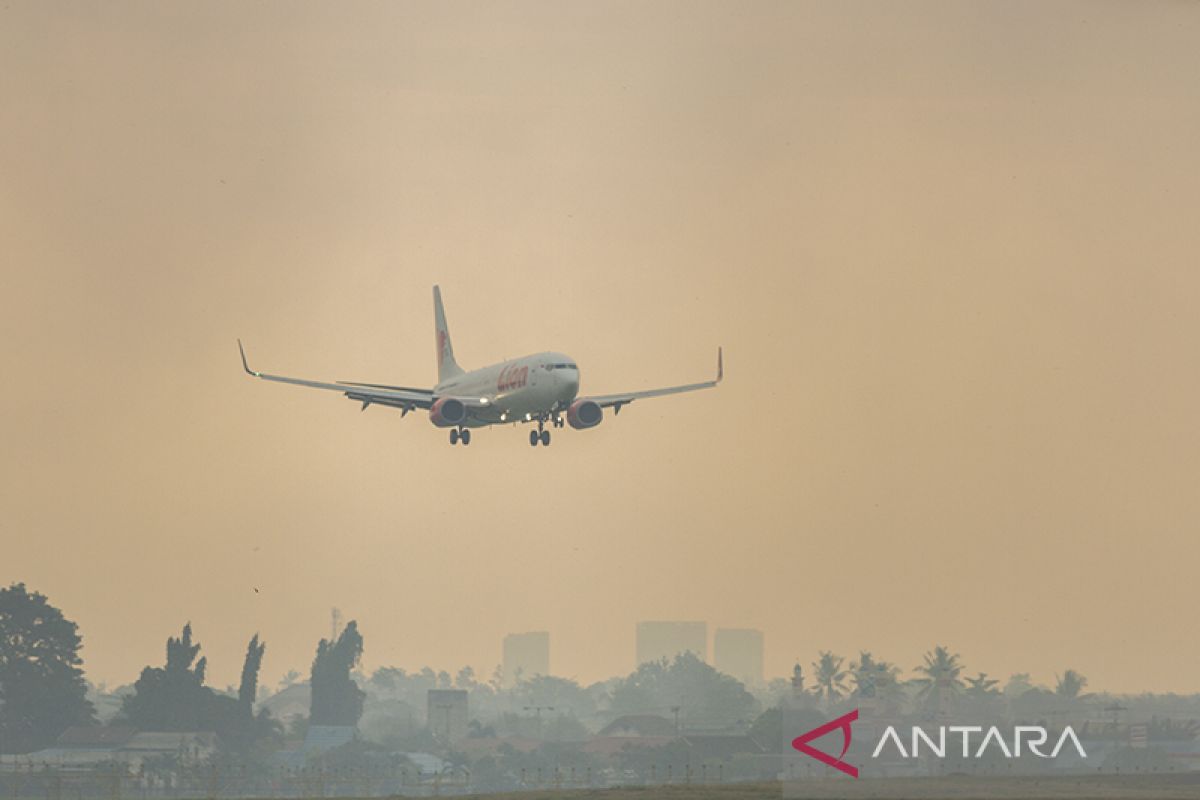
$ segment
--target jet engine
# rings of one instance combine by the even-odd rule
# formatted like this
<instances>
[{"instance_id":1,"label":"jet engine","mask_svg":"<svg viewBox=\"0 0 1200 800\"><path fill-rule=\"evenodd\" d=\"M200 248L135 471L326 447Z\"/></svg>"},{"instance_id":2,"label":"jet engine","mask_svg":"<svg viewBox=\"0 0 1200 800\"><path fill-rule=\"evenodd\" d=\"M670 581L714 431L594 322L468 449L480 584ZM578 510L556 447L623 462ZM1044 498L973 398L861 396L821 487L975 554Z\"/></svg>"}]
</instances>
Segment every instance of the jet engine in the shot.
<instances>
[{"instance_id":1,"label":"jet engine","mask_svg":"<svg viewBox=\"0 0 1200 800\"><path fill-rule=\"evenodd\" d=\"M590 428L596 426L602 421L603 413L602 408L593 400L581 399L574 402L567 410L567 419L570 425L577 430Z\"/></svg>"},{"instance_id":2,"label":"jet engine","mask_svg":"<svg viewBox=\"0 0 1200 800\"><path fill-rule=\"evenodd\" d=\"M435 426L444 428L460 426L466 420L466 408L463 402L451 397L442 397L433 403L430 409L430 419Z\"/></svg>"}]
</instances>

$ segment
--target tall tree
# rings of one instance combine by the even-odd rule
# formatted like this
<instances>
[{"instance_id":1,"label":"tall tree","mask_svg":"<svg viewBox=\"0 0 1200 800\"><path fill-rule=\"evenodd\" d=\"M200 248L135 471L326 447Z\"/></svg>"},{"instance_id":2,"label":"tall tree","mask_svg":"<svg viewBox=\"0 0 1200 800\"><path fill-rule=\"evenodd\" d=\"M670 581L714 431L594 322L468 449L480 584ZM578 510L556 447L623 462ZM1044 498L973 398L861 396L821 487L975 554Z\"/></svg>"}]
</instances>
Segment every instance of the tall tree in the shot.
<instances>
[{"instance_id":1,"label":"tall tree","mask_svg":"<svg viewBox=\"0 0 1200 800\"><path fill-rule=\"evenodd\" d=\"M312 667L310 725L356 726L362 715L365 693L353 680L350 673L359 662L363 649L363 639L359 632L355 621L349 621L335 641L321 639Z\"/></svg>"},{"instance_id":2,"label":"tall tree","mask_svg":"<svg viewBox=\"0 0 1200 800\"><path fill-rule=\"evenodd\" d=\"M179 638L169 636L166 645L166 664L162 667L145 667L134 685L135 692L123 700L122 717L134 726L147 730L166 731L189 731L204 730L207 716L205 706L212 691L203 686L207 662L205 657L197 658L201 647L198 642L193 642L191 625L186 623Z\"/></svg>"},{"instance_id":3,"label":"tall tree","mask_svg":"<svg viewBox=\"0 0 1200 800\"><path fill-rule=\"evenodd\" d=\"M22 582L0 589L0 752L24 753L46 747L71 725L93 721L94 709L86 697L87 690L78 653L81 643L76 624L69 620L40 593L28 591Z\"/></svg>"},{"instance_id":4,"label":"tall tree","mask_svg":"<svg viewBox=\"0 0 1200 800\"><path fill-rule=\"evenodd\" d=\"M888 693L891 687L895 684L900 671L897 666L889 662L875 659L869 651L861 651L859 659L850 664L850 675L854 685L854 694L860 697L877 697Z\"/></svg>"},{"instance_id":5,"label":"tall tree","mask_svg":"<svg viewBox=\"0 0 1200 800\"><path fill-rule=\"evenodd\" d=\"M663 660L641 664L635 672L615 682L611 697L612 711L621 714L646 713L648 709L672 718L678 709L680 724L711 728L742 721L749 724L758 714L758 701L734 678L719 672L689 650L676 656L673 661ZM535 679L529 686L553 686L556 679L541 681Z\"/></svg>"},{"instance_id":6,"label":"tall tree","mask_svg":"<svg viewBox=\"0 0 1200 800\"><path fill-rule=\"evenodd\" d=\"M1013 673L1002 690L1003 694L1010 698L1016 698L1035 688L1031 680L1029 673Z\"/></svg>"},{"instance_id":7,"label":"tall tree","mask_svg":"<svg viewBox=\"0 0 1200 800\"><path fill-rule=\"evenodd\" d=\"M976 677L968 677L966 680L966 695L974 699L984 699L997 696L1000 691L995 688L1000 681L988 677L987 673L979 672Z\"/></svg>"},{"instance_id":8,"label":"tall tree","mask_svg":"<svg viewBox=\"0 0 1200 800\"><path fill-rule=\"evenodd\" d=\"M948 701L962 692L963 684L961 677L963 670L959 655L951 652L945 647L939 645L932 651L926 653L922 664L914 670L922 676L913 681L919 686L918 699L936 713L943 711Z\"/></svg>"},{"instance_id":9,"label":"tall tree","mask_svg":"<svg viewBox=\"0 0 1200 800\"><path fill-rule=\"evenodd\" d=\"M850 673L854 686L854 694L860 697L875 697L876 663L870 651L861 651L859 659L850 663Z\"/></svg>"},{"instance_id":10,"label":"tall tree","mask_svg":"<svg viewBox=\"0 0 1200 800\"><path fill-rule=\"evenodd\" d=\"M255 718L252 704L256 691L258 673L265 647L256 635L251 639L242 671L242 682L238 698L219 693L204 685L207 661L199 656L201 645L193 640L190 623L184 626L180 637L168 637L166 649L166 664L162 667L146 667L134 686L134 693L124 698L121 715L122 721L140 729L155 731L211 731L220 735L227 743L246 748L259 740L277 735L278 727L265 709Z\"/></svg>"},{"instance_id":11,"label":"tall tree","mask_svg":"<svg viewBox=\"0 0 1200 800\"><path fill-rule=\"evenodd\" d=\"M1062 676L1057 676L1055 693L1061 698L1071 701L1083 698L1082 691L1087 685L1087 678L1073 669L1067 669Z\"/></svg>"},{"instance_id":12,"label":"tall tree","mask_svg":"<svg viewBox=\"0 0 1200 800\"><path fill-rule=\"evenodd\" d=\"M817 661L812 664L814 685L813 694L827 704L831 704L842 698L847 692L846 679L848 672L842 668L845 658L835 655L830 651L821 651Z\"/></svg>"},{"instance_id":13,"label":"tall tree","mask_svg":"<svg viewBox=\"0 0 1200 800\"><path fill-rule=\"evenodd\" d=\"M257 697L258 677L265 649L265 643L260 641L256 633L249 642L242 671L239 689L239 701L249 715L253 713L253 705Z\"/></svg>"}]
</instances>

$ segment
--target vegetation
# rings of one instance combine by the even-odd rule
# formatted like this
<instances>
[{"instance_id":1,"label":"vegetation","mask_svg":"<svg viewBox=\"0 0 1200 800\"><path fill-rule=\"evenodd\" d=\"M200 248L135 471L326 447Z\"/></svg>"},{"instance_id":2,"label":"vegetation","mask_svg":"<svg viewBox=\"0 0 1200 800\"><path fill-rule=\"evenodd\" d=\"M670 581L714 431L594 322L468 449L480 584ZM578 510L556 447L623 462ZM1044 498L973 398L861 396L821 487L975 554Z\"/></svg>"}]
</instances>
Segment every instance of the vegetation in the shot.
<instances>
[{"instance_id":1,"label":"vegetation","mask_svg":"<svg viewBox=\"0 0 1200 800\"><path fill-rule=\"evenodd\" d=\"M351 671L357 666L363 651L363 640L355 621L350 621L335 641L321 639L312 667L311 677L312 697L310 725L355 726L362 716L365 693L351 678Z\"/></svg>"},{"instance_id":2,"label":"vegetation","mask_svg":"<svg viewBox=\"0 0 1200 800\"><path fill-rule=\"evenodd\" d=\"M918 689L917 698L928 711L941 712L947 700L958 695L963 691L964 683L961 677L963 670L959 655L950 653L948 649L938 645L934 650L926 653L922 664L917 666L915 671L921 676L914 681Z\"/></svg>"},{"instance_id":3,"label":"vegetation","mask_svg":"<svg viewBox=\"0 0 1200 800\"><path fill-rule=\"evenodd\" d=\"M1074 720L1085 736L1115 743L1102 768L1144 770L1163 769L1161 743L1194 741L1200 734L1200 696L1115 697L1087 692L1088 678L1073 668L1062 671L1052 687L1035 685L1027 674L1014 674L1005 683L981 670L969 676L958 653L941 644L931 648L906 679L898 666L865 649L852 659L821 650L807 674L798 662L789 680L780 678L751 689L690 653L641 665L630 674L590 685L551 675L506 682L498 669L482 681L469 666L455 671L383 667L368 676L358 672L365 640L352 621L339 634L318 643L308 680L291 670L275 693L259 684L267 645L255 634L247 643L239 684L221 692L206 685L208 663L189 623L167 640L165 664L145 667L134 684L111 694L96 689L103 720L148 731L216 732L219 746L203 765L157 755L146 770L158 780L202 780L213 771L238 772L266 785L286 761L293 777L325 773L384 776L419 774L412 753L472 776L470 786L499 790L554 785L595 785L589 775L606 782L684 780L698 769L715 769L726 779L756 779L764 774L762 754L784 750L783 723L809 730L853 708L901 723L925 724L935 715L1005 724L1060 724ZM41 596L18 584L0 592L0 732L5 750L46 748L70 725L95 721L93 706L85 696L77 628ZM451 742L432 734L425 719L428 690L449 688L467 691L470 715L464 739ZM638 717L623 724L645 727L647 738L636 744L594 735L622 714ZM352 740L347 731L324 731L308 743L330 737L337 743L314 750L302 746L311 725L354 728ZM1135 713L1152 752L1127 746ZM285 729L267 710L276 700L289 711ZM717 746L728 748L715 756L693 748ZM299 701L308 713L294 713Z\"/></svg>"},{"instance_id":4,"label":"vegetation","mask_svg":"<svg viewBox=\"0 0 1200 800\"><path fill-rule=\"evenodd\" d=\"M840 700L847 692L845 683L848 672L842 669L844 658L827 651L822 651L819 655L819 659L812 664L815 682L814 695L828 706Z\"/></svg>"},{"instance_id":5,"label":"vegetation","mask_svg":"<svg viewBox=\"0 0 1200 800\"><path fill-rule=\"evenodd\" d=\"M675 712L688 725L712 728L750 721L757 716L757 701L739 681L714 669L690 651L679 654L673 661L646 662L628 677L616 681L611 693L611 704L614 715L652 712L674 717Z\"/></svg>"},{"instance_id":6,"label":"vegetation","mask_svg":"<svg viewBox=\"0 0 1200 800\"><path fill-rule=\"evenodd\" d=\"M187 732L192 731L212 731L230 741L251 742L278 734L278 727L265 710L255 717L250 700L257 684L257 676L265 645L260 643L256 634L250 641L242 674L242 696L234 697L219 693L204 685L207 659L199 654L202 645L192 639L191 623L184 626L180 637L168 637L166 647L166 664L162 667L146 667L134 686L134 692L124 699L119 721L142 730Z\"/></svg>"},{"instance_id":7,"label":"vegetation","mask_svg":"<svg viewBox=\"0 0 1200 800\"><path fill-rule=\"evenodd\" d=\"M81 643L76 624L69 620L40 593L28 591L23 583L0 589L0 752L23 753L48 746L69 726L93 721L93 706L86 698L87 688L78 654Z\"/></svg>"}]
</instances>

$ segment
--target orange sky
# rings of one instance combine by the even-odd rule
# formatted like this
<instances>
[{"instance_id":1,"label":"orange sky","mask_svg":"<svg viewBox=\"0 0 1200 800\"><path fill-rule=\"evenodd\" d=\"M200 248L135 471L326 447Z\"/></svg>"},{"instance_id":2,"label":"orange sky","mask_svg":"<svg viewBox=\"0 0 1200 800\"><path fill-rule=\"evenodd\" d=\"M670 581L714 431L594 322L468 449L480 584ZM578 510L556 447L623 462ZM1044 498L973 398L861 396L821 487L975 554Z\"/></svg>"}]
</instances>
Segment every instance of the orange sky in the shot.
<instances>
[{"instance_id":1,"label":"orange sky","mask_svg":"<svg viewBox=\"0 0 1200 800\"><path fill-rule=\"evenodd\" d=\"M506 631L550 630L554 672L589 681L632 669L635 621L678 618L763 629L772 675L827 648L850 656L865 647L908 668L941 642L987 673L1083 671L1094 689L1199 691L1200 642L1190 635L1197 558L1200 244L1200 7L1186 3L695 4L12 4L0 11L0 370L0 583L25 580L80 622L90 677L127 683L190 618L220 686L234 681L250 634L267 639L266 678L306 667L336 605L364 631L367 665L493 668ZM548 450L529 448L523 430L480 431L469 449L451 447L426 418L357 407L336 395L250 381L240 370L234 338L242 336L256 368L316 378L431 385L435 373L429 287L441 283L459 362L471 367L545 348L569 352L582 366L584 391L603 393L708 378L717 344L725 345L727 381L717 391L635 404L590 432L563 431Z\"/></svg>"}]
</instances>

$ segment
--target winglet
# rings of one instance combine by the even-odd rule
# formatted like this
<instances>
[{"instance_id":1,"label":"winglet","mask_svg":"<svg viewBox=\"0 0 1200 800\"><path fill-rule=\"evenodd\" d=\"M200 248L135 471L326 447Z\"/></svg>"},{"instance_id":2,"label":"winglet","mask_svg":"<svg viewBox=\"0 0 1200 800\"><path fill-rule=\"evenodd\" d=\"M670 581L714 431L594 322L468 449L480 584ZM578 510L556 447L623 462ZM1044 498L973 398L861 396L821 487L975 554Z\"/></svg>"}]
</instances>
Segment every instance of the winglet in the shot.
<instances>
[{"instance_id":1,"label":"winglet","mask_svg":"<svg viewBox=\"0 0 1200 800\"><path fill-rule=\"evenodd\" d=\"M259 373L254 371L249 368L243 346L240 339L238 339L239 350L244 369L250 376L259 377Z\"/></svg>"},{"instance_id":2,"label":"winglet","mask_svg":"<svg viewBox=\"0 0 1200 800\"><path fill-rule=\"evenodd\" d=\"M718 367L716 380L719 384L723 377L723 356L722 349L720 346L718 349Z\"/></svg>"}]
</instances>

